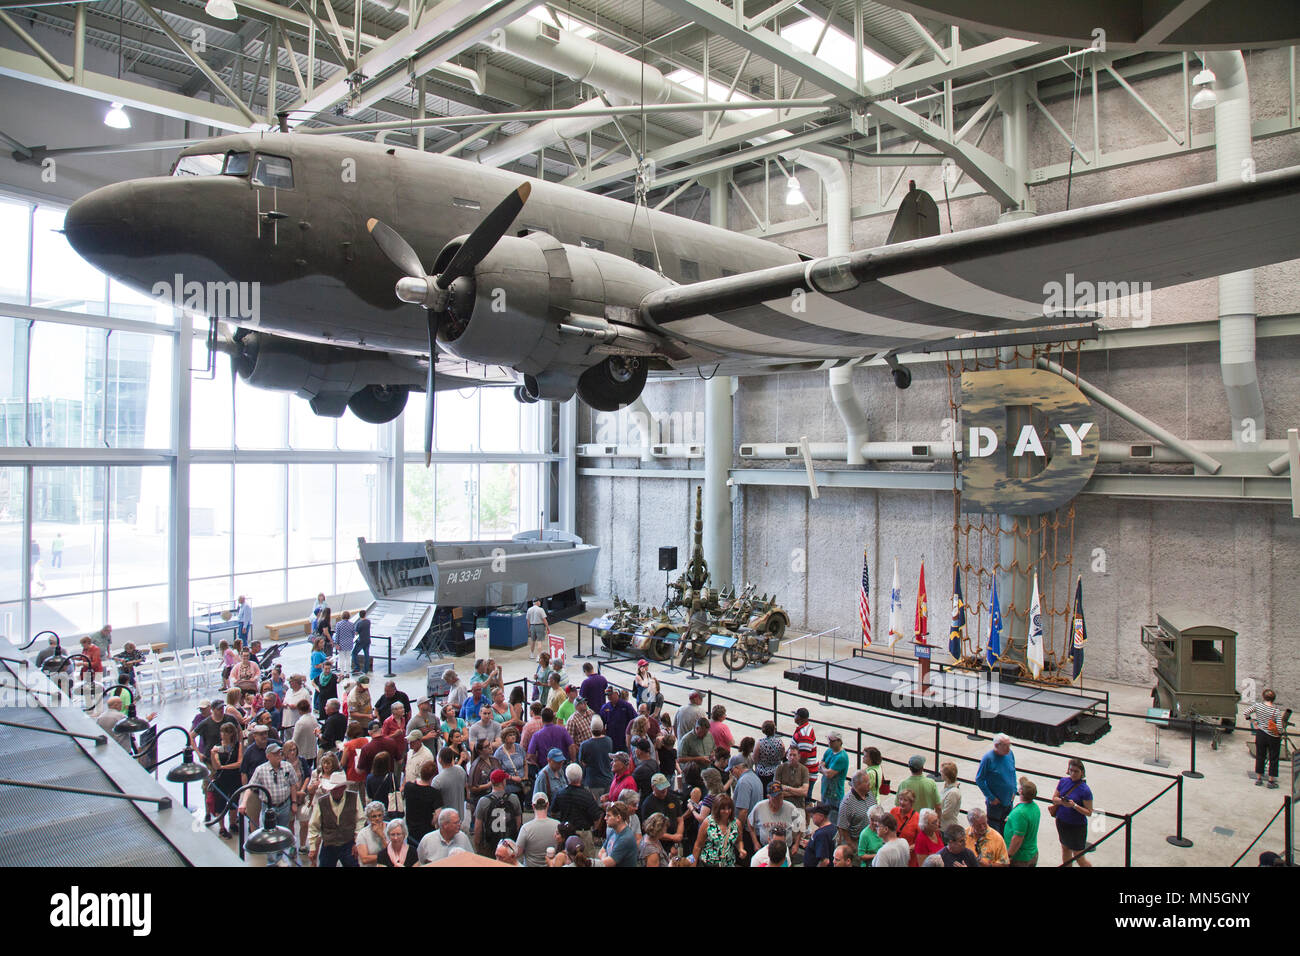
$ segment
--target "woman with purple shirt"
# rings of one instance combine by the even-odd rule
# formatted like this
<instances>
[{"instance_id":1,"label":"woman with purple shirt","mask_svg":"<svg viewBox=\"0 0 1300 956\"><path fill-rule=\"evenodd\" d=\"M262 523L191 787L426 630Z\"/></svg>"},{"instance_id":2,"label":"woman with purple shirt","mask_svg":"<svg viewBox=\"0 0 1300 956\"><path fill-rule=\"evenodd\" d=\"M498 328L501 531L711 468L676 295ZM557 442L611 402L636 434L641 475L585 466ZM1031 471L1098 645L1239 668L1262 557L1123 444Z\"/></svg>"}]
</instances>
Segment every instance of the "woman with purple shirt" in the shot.
<instances>
[{"instance_id":1,"label":"woman with purple shirt","mask_svg":"<svg viewBox=\"0 0 1300 956\"><path fill-rule=\"evenodd\" d=\"M1073 862L1084 868L1089 868L1093 865L1086 859L1088 824L1093 810L1093 793L1084 779L1085 773L1083 762L1077 758L1071 758L1068 763L1068 774L1061 778L1052 798L1052 806L1062 851L1063 866L1068 866Z\"/></svg>"}]
</instances>

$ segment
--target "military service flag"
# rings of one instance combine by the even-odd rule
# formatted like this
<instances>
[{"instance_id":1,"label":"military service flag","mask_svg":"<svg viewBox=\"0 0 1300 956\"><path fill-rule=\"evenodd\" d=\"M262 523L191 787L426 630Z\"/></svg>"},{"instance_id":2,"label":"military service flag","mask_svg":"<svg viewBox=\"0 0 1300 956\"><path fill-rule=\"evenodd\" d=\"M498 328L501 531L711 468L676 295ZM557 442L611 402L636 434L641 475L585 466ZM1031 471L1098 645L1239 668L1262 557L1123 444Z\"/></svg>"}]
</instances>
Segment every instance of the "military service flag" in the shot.
<instances>
[{"instance_id":1,"label":"military service flag","mask_svg":"<svg viewBox=\"0 0 1300 956\"><path fill-rule=\"evenodd\" d=\"M963 596L959 569L954 569L954 589L952 601L952 619L950 627L949 646L950 655L956 660L960 659L962 655L962 644L965 640L966 612L966 607Z\"/></svg>"},{"instance_id":2,"label":"military service flag","mask_svg":"<svg viewBox=\"0 0 1300 956\"><path fill-rule=\"evenodd\" d=\"M897 557L895 557L893 579L890 595L890 605L888 639L889 648L893 648L902 636L901 607L901 592Z\"/></svg>"},{"instance_id":3,"label":"military service flag","mask_svg":"<svg viewBox=\"0 0 1300 956\"><path fill-rule=\"evenodd\" d=\"M1029 628L1026 646L1026 661L1034 679L1038 679L1042 672L1044 661L1043 651L1044 635L1042 622L1041 605L1037 574L1035 572L1029 614Z\"/></svg>"},{"instance_id":4,"label":"military service flag","mask_svg":"<svg viewBox=\"0 0 1300 956\"><path fill-rule=\"evenodd\" d=\"M928 603L924 571L924 558L921 562L914 626L914 642L923 645L928 644L927 638L929 634L928 627Z\"/></svg>"},{"instance_id":5,"label":"military service flag","mask_svg":"<svg viewBox=\"0 0 1300 956\"><path fill-rule=\"evenodd\" d=\"M1073 663L1072 678L1078 678L1081 673L1084 663L1084 646L1087 639L1086 626L1082 604L1082 588L1080 575L1077 582L1071 631L1072 635L1070 656Z\"/></svg>"}]
</instances>

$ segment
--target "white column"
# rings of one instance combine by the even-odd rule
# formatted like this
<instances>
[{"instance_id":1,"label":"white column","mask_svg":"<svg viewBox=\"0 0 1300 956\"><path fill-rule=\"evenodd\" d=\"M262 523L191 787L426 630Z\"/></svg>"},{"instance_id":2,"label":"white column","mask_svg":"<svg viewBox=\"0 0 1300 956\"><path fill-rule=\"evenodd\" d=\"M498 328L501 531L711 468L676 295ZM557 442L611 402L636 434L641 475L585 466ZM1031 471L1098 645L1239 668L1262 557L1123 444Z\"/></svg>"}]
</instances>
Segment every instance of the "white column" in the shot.
<instances>
[{"instance_id":1,"label":"white column","mask_svg":"<svg viewBox=\"0 0 1300 956\"><path fill-rule=\"evenodd\" d=\"M191 399L192 393L191 361L193 337L193 323L188 313L180 312L176 317L177 331L173 353L173 393L172 448L175 455L172 466L172 490L169 523L168 567L169 573L169 641L173 647L190 646L190 617L188 581L190 570L189 538L190 534Z\"/></svg>"},{"instance_id":2,"label":"white column","mask_svg":"<svg viewBox=\"0 0 1300 956\"><path fill-rule=\"evenodd\" d=\"M705 385L705 413L703 519L703 551L710 570L712 586L721 588L731 584L733 571L732 550L733 520L730 489L727 484L734 454L732 377L715 375ZM726 182L722 173L716 173L710 179L710 218L713 225L727 228L727 201Z\"/></svg>"}]
</instances>

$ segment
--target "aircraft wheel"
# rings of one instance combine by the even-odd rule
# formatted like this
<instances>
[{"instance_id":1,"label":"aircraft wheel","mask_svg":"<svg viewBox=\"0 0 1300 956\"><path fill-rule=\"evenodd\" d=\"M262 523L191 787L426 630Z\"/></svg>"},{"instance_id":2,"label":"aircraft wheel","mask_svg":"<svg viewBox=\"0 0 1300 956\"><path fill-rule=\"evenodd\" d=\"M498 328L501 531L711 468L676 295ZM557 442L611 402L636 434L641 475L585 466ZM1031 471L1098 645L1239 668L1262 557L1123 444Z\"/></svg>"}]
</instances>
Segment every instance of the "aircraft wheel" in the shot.
<instances>
[{"instance_id":1,"label":"aircraft wheel","mask_svg":"<svg viewBox=\"0 0 1300 956\"><path fill-rule=\"evenodd\" d=\"M404 386L370 385L351 396L348 402L349 409L362 421L372 424L384 424L397 418L405 407L409 389Z\"/></svg>"},{"instance_id":2,"label":"aircraft wheel","mask_svg":"<svg viewBox=\"0 0 1300 956\"><path fill-rule=\"evenodd\" d=\"M900 390L907 389L912 384L912 374L907 368L896 368L892 373L895 386Z\"/></svg>"},{"instance_id":3,"label":"aircraft wheel","mask_svg":"<svg viewBox=\"0 0 1300 956\"><path fill-rule=\"evenodd\" d=\"M644 358L636 356L609 356L599 364L588 369L579 379L576 392L584 402L597 411L613 412L633 402L641 393L647 380L648 366Z\"/></svg>"}]
</instances>

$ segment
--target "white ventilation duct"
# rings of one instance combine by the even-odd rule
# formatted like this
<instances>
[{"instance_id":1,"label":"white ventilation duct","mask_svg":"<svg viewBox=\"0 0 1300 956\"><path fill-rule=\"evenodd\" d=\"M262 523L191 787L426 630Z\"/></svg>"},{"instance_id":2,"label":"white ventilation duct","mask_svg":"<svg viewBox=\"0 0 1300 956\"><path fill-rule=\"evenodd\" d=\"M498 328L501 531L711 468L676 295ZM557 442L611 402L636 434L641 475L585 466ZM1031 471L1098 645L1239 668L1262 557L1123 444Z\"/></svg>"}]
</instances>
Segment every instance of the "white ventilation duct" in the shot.
<instances>
[{"instance_id":1,"label":"white ventilation duct","mask_svg":"<svg viewBox=\"0 0 1300 956\"><path fill-rule=\"evenodd\" d=\"M662 72L639 61L579 35L532 17L522 17L512 23L493 32L488 42L492 48L562 74L575 82L585 83L605 93L615 107L637 103L696 102L702 98L687 88L667 79ZM562 138L576 138L609 122L608 117L577 117L573 119L551 119L535 124L527 130L493 144L476 154L477 160L484 165L499 166L553 144ZM580 104L575 110L597 108L604 105L598 97Z\"/></svg>"},{"instance_id":2,"label":"white ventilation duct","mask_svg":"<svg viewBox=\"0 0 1300 956\"><path fill-rule=\"evenodd\" d=\"M1239 447L1250 444L1243 440L1243 428L1253 432L1254 442L1261 442L1265 436L1265 414L1256 369L1256 335L1254 277L1253 269L1220 276L1219 284L1221 372L1229 406L1233 442ZM1240 51L1210 51L1201 55L1202 62L1215 74L1215 148L1217 181L1239 181L1253 173L1250 94L1244 59Z\"/></svg>"},{"instance_id":3,"label":"white ventilation duct","mask_svg":"<svg viewBox=\"0 0 1300 956\"><path fill-rule=\"evenodd\" d=\"M848 254L852 250L851 195L848 176L844 163L837 159L804 149L798 149L782 155L787 161L805 166L818 174L827 192L826 214L828 247L827 254L831 256Z\"/></svg>"}]
</instances>

